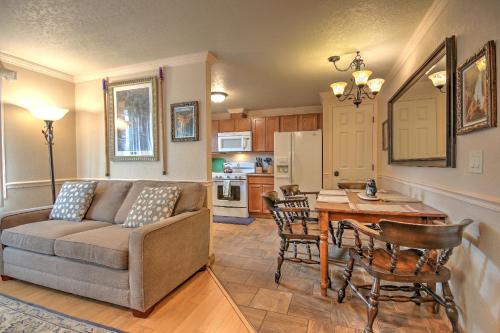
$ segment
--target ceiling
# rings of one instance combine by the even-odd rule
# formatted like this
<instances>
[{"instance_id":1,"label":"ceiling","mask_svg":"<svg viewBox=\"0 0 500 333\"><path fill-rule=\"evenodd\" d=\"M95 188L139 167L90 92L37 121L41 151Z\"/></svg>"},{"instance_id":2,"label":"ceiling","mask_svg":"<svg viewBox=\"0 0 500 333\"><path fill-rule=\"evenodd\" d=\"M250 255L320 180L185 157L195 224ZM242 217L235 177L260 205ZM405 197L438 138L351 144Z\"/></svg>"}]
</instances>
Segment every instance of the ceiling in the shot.
<instances>
[{"instance_id":1,"label":"ceiling","mask_svg":"<svg viewBox=\"0 0 500 333\"><path fill-rule=\"evenodd\" d=\"M368 67L374 71L374 77L384 77L431 4L433 0L362 0L353 2L341 0L151 0L144 1L128 0L68 0L0 0L0 50L31 61L74 75L86 74L100 70L174 56L205 51L213 51L219 58L212 71L212 90L224 90L230 95L224 103L212 105L213 111L218 112L231 108L259 109L281 107L291 107L320 104L319 91L328 91L331 81L348 78L349 73L335 73L326 59L331 55L341 55L340 65L347 65L359 49Z\"/></svg>"}]
</instances>

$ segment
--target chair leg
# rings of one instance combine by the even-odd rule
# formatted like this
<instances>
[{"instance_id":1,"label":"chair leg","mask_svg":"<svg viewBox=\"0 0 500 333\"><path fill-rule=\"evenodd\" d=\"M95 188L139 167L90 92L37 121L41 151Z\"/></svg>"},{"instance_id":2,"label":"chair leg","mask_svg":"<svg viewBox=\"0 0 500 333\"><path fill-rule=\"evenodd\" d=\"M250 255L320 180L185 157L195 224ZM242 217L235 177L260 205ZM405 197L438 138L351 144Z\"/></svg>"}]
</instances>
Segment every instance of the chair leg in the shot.
<instances>
[{"instance_id":1,"label":"chair leg","mask_svg":"<svg viewBox=\"0 0 500 333\"><path fill-rule=\"evenodd\" d=\"M277 262L277 269L275 273L275 283L279 283L281 276L281 269L284 259L285 248L286 248L288 241L282 238L280 244L280 248L278 257Z\"/></svg>"},{"instance_id":2,"label":"chair leg","mask_svg":"<svg viewBox=\"0 0 500 333\"><path fill-rule=\"evenodd\" d=\"M344 271L343 276L343 282L341 287L338 292L338 296L337 299L338 303L342 303L343 300L345 296L345 290L351 278L354 264L354 258L350 258Z\"/></svg>"},{"instance_id":3,"label":"chair leg","mask_svg":"<svg viewBox=\"0 0 500 333\"><path fill-rule=\"evenodd\" d=\"M444 282L443 284L442 282L443 296L444 294L446 313L450 322L452 326L452 331L453 333L457 333L459 332L458 327L458 313L454 300L452 293L449 286L448 282Z\"/></svg>"},{"instance_id":4,"label":"chair leg","mask_svg":"<svg viewBox=\"0 0 500 333\"><path fill-rule=\"evenodd\" d=\"M373 278L373 283L368 302L369 302L368 308L367 312L368 320L367 324L364 330L364 333L373 333L373 324L378 312L378 298L380 295L380 280L377 278Z\"/></svg>"},{"instance_id":5,"label":"chair leg","mask_svg":"<svg viewBox=\"0 0 500 333\"><path fill-rule=\"evenodd\" d=\"M414 285L415 291L413 296L416 297L421 297L420 288L420 284L418 283L414 283ZM421 304L420 302L416 302L414 303L418 305L419 307Z\"/></svg>"},{"instance_id":6,"label":"chair leg","mask_svg":"<svg viewBox=\"0 0 500 333\"><path fill-rule=\"evenodd\" d=\"M340 248L341 248L342 244L342 238L344 230L344 227L342 223L340 222L338 223L337 232L337 247Z\"/></svg>"},{"instance_id":7,"label":"chair leg","mask_svg":"<svg viewBox=\"0 0 500 333\"><path fill-rule=\"evenodd\" d=\"M332 241L334 246L338 245L336 243L336 239L335 235L332 221L329 221L328 223L328 227L331 235L332 237Z\"/></svg>"}]
</instances>

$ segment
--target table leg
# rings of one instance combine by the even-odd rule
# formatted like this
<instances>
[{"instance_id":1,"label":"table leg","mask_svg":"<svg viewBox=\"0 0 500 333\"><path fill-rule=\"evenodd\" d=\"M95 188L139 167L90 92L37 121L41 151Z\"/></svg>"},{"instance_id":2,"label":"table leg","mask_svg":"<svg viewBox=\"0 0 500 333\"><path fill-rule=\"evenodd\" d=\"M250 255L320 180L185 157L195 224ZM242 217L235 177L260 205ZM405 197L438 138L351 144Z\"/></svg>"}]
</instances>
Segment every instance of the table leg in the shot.
<instances>
[{"instance_id":1,"label":"table leg","mask_svg":"<svg viewBox=\"0 0 500 333\"><path fill-rule=\"evenodd\" d=\"M328 273L329 275L328 268L328 222L329 216L328 212L320 212L319 215L320 240L320 274L321 296L327 296L328 280Z\"/></svg>"}]
</instances>

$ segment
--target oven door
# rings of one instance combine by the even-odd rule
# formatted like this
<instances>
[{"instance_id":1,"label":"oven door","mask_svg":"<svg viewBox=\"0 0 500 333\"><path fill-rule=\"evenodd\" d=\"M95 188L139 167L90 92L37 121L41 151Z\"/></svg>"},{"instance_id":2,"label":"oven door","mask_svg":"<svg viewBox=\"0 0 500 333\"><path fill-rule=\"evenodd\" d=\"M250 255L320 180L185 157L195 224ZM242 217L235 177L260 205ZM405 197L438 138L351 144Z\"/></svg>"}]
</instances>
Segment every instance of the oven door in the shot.
<instances>
[{"instance_id":1,"label":"oven door","mask_svg":"<svg viewBox=\"0 0 500 333\"><path fill-rule=\"evenodd\" d=\"M248 204L247 205L246 181L237 180L231 181L229 195L224 195L224 181L217 180L213 182L213 205L223 207L231 207L246 208Z\"/></svg>"}]
</instances>

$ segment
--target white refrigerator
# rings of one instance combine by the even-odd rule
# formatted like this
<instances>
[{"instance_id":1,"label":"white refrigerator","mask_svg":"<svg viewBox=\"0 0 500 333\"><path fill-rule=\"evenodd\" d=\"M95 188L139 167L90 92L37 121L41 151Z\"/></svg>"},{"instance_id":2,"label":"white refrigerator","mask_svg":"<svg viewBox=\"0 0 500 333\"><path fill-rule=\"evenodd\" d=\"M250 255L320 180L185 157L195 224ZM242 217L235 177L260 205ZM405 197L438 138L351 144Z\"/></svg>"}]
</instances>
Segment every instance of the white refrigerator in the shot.
<instances>
[{"instance_id":1,"label":"white refrigerator","mask_svg":"<svg viewBox=\"0 0 500 333\"><path fill-rule=\"evenodd\" d=\"M279 187L283 185L298 184L301 191L320 191L322 188L322 130L314 131L284 132L274 132L274 159L275 167L274 182L275 190L283 197ZM316 198L310 197L310 203L313 204Z\"/></svg>"}]
</instances>

